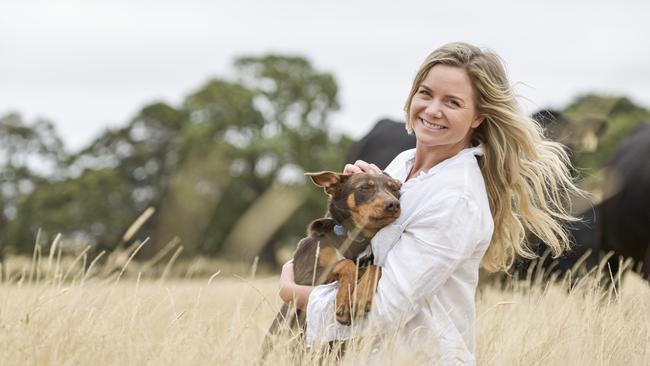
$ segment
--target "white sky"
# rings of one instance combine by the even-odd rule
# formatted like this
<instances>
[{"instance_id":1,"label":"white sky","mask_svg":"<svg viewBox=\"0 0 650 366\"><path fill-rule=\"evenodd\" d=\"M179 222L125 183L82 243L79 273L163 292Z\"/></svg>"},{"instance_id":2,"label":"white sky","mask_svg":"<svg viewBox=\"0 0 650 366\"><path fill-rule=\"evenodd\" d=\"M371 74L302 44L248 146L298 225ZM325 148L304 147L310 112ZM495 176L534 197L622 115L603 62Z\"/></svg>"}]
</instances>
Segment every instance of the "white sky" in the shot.
<instances>
[{"instance_id":1,"label":"white sky","mask_svg":"<svg viewBox=\"0 0 650 366\"><path fill-rule=\"evenodd\" d=\"M529 111L548 106L563 107L577 94L592 91L610 94L625 94L638 103L650 106L650 0L596 1L545 1L534 4L515 0L479 1L375 1L241 0L232 1L166 0L4 0L0 5L0 115L16 110L29 119L45 117L55 122L60 133L71 148L76 149L87 143L106 127L126 124L145 103L161 100L176 104L210 77L231 77L230 64L239 55L260 55L270 52L305 56L319 69L333 73L340 88L339 98L342 108L331 120L334 127L355 137L362 135L381 117L402 118L401 107L417 67L431 50L449 41L465 41L493 49L505 60L511 81L525 83L516 90L529 100L526 104Z\"/></svg>"}]
</instances>

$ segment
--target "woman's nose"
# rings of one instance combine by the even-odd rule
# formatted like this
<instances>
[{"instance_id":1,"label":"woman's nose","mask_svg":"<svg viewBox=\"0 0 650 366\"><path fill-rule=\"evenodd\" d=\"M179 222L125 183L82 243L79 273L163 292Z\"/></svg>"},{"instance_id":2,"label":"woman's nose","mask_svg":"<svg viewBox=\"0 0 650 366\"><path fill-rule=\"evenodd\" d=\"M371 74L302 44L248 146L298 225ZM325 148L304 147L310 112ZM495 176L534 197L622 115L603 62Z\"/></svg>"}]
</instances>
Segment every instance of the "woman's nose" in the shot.
<instances>
[{"instance_id":1,"label":"woman's nose","mask_svg":"<svg viewBox=\"0 0 650 366\"><path fill-rule=\"evenodd\" d=\"M442 113L439 102L435 100L431 100L426 107L425 112L426 114L435 118L440 118L442 115Z\"/></svg>"}]
</instances>

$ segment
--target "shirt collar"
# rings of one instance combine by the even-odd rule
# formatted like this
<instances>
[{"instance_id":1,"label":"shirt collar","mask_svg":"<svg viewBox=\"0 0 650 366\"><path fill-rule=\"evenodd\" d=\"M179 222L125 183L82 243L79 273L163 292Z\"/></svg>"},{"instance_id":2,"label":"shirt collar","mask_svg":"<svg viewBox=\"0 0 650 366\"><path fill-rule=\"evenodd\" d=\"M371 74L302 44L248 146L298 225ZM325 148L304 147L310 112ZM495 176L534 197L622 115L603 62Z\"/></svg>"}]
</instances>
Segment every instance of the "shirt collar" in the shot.
<instances>
[{"instance_id":1,"label":"shirt collar","mask_svg":"<svg viewBox=\"0 0 650 366\"><path fill-rule=\"evenodd\" d=\"M471 154L480 156L484 155L484 150L483 146L480 142L478 145L469 147L461 150L458 154L453 157L449 158L451 159L462 154L466 154L471 153ZM414 162L416 150L414 147L414 149L410 149L409 154L406 160L407 163L412 162L410 163Z\"/></svg>"},{"instance_id":2,"label":"shirt collar","mask_svg":"<svg viewBox=\"0 0 650 366\"><path fill-rule=\"evenodd\" d=\"M438 170L441 167L457 159L462 156L470 154L476 156L484 156L484 150L483 146L480 142L478 145L469 147L462 150L455 155L447 159L442 161L435 166L431 168L427 171L421 171L417 176L412 178L409 182L427 176L431 173ZM415 161L416 149L414 148L409 151L409 155L405 158L404 167L407 175Z\"/></svg>"}]
</instances>

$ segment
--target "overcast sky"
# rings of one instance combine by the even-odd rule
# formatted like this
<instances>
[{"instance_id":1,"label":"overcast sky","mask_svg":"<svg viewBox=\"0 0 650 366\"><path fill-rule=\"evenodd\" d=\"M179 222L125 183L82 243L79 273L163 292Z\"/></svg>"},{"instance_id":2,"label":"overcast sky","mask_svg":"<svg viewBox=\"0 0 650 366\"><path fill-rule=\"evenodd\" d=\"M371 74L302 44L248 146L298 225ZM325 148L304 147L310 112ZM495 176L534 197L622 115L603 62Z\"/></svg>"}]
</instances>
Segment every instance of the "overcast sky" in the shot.
<instances>
[{"instance_id":1,"label":"overcast sky","mask_svg":"<svg viewBox=\"0 0 650 366\"><path fill-rule=\"evenodd\" d=\"M563 107L577 94L594 91L610 94L625 94L640 103L650 107L650 0L600 1L546 1L535 4L514 0L486 1L376 1L240 0L232 1L166 0L40 0L3 0L0 4L0 115L16 110L29 119L45 117L53 121L68 145L74 149L81 147L107 127L125 125L145 103L161 100L174 104L211 77L230 77L232 60L239 55L262 55L269 52L306 56L317 69L333 73L340 87L339 100L342 108L330 120L335 128L354 136L361 136L381 117L402 118L401 108L416 69L431 50L449 41L464 41L495 50L505 61L510 80L518 83L517 92L527 98L526 107L529 111L542 107Z\"/></svg>"}]
</instances>

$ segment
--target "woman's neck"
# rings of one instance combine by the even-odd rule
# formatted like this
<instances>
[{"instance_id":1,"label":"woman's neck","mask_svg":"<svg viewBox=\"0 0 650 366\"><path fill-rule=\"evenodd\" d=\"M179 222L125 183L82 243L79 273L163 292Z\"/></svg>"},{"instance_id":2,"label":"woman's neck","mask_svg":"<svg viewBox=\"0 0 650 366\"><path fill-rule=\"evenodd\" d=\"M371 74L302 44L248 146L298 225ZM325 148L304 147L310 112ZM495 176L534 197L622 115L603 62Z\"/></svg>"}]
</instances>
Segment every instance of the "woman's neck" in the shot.
<instances>
[{"instance_id":1,"label":"woman's neck","mask_svg":"<svg viewBox=\"0 0 650 366\"><path fill-rule=\"evenodd\" d=\"M416 149L415 160L407 178L408 180L416 176L423 171L427 171L441 162L454 156L465 148L469 147L469 144L464 140L450 147L448 146L439 146L429 147L416 143Z\"/></svg>"}]
</instances>

